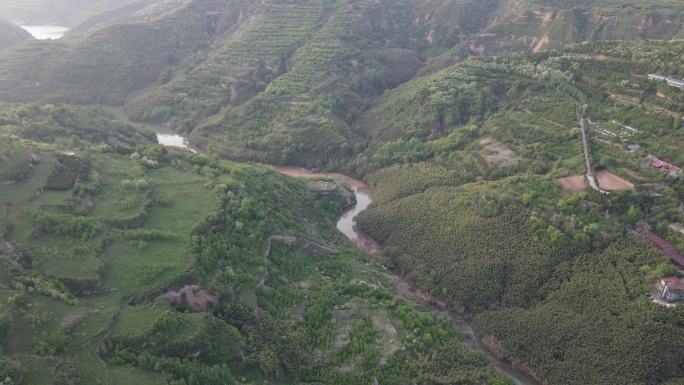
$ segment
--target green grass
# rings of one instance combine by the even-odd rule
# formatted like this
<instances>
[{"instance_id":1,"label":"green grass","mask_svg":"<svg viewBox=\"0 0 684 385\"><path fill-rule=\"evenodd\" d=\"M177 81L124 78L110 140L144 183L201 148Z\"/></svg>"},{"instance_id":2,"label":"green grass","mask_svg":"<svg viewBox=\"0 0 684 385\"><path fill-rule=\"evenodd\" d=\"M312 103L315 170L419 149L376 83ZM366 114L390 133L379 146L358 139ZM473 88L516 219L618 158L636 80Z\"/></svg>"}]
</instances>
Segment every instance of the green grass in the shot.
<instances>
[{"instance_id":1,"label":"green grass","mask_svg":"<svg viewBox=\"0 0 684 385\"><path fill-rule=\"evenodd\" d=\"M190 171L181 172L168 168L153 171L149 176L149 181L155 185L154 196L168 204L161 207L153 207L150 211L146 223L147 227L163 229L187 235L194 225L206 216L206 214L215 208L217 204L215 196L209 188L205 186L207 182L206 178L194 174Z\"/></svg>"},{"instance_id":2,"label":"green grass","mask_svg":"<svg viewBox=\"0 0 684 385\"><path fill-rule=\"evenodd\" d=\"M13 352L31 354L36 342L64 329L66 327L73 327L74 323L83 317L87 317L88 309L84 306L72 306L45 296L35 296L30 299L31 307L22 314L16 314L11 330L6 342L9 351Z\"/></svg>"},{"instance_id":3,"label":"green grass","mask_svg":"<svg viewBox=\"0 0 684 385\"><path fill-rule=\"evenodd\" d=\"M33 251L34 264L35 268L52 277L71 279L98 280L100 271L103 266L103 261L97 254L97 249L99 245L95 242L85 242L64 237L51 235L47 235L31 241L31 247Z\"/></svg>"},{"instance_id":4,"label":"green grass","mask_svg":"<svg viewBox=\"0 0 684 385\"><path fill-rule=\"evenodd\" d=\"M13 185L4 186L0 186L0 202L3 206L3 215L9 210L9 221L12 225L12 230L9 234L9 239L17 241L24 241L27 239L31 229L30 222L25 214L25 208L33 206L33 199L34 193L40 189L45 182L51 170L52 163L54 160L54 155L50 153L43 153L41 162L26 182ZM5 221L5 214L1 220Z\"/></svg>"},{"instance_id":5,"label":"green grass","mask_svg":"<svg viewBox=\"0 0 684 385\"><path fill-rule=\"evenodd\" d=\"M112 333L113 337L143 336L150 331L163 309L154 305L145 305L143 306L137 306L133 307L129 306L124 307L121 312Z\"/></svg>"},{"instance_id":6,"label":"green grass","mask_svg":"<svg viewBox=\"0 0 684 385\"><path fill-rule=\"evenodd\" d=\"M57 359L53 358L45 358L26 355L28 356L18 356L25 365L25 370L26 374L23 378L25 382L38 385L45 385L54 384L58 372L55 369Z\"/></svg>"},{"instance_id":7,"label":"green grass","mask_svg":"<svg viewBox=\"0 0 684 385\"><path fill-rule=\"evenodd\" d=\"M142 250L126 241L115 241L105 251L102 256L104 263L104 271L102 283L105 287L115 289L123 295L139 291L151 286L163 285L177 277L178 273L184 271L192 265L192 261L187 256L183 243L168 241L155 241L147 243Z\"/></svg>"},{"instance_id":8,"label":"green grass","mask_svg":"<svg viewBox=\"0 0 684 385\"><path fill-rule=\"evenodd\" d=\"M131 367L124 367L110 366L107 371L110 379L114 385L165 385L168 383L165 375L150 372L139 368Z\"/></svg>"}]
</instances>

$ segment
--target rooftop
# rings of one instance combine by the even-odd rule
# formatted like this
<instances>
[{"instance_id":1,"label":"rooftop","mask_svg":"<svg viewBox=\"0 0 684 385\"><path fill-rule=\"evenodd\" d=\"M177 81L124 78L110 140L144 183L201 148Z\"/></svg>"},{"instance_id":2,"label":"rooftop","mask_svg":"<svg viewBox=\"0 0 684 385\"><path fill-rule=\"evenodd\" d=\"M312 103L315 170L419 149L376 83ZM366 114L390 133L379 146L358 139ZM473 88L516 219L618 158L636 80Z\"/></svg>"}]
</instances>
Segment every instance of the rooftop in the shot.
<instances>
[{"instance_id":1,"label":"rooftop","mask_svg":"<svg viewBox=\"0 0 684 385\"><path fill-rule=\"evenodd\" d=\"M684 281L681 279L677 277L664 277L666 278L661 278L661 285L666 286L673 290L677 290L684 291Z\"/></svg>"}]
</instances>

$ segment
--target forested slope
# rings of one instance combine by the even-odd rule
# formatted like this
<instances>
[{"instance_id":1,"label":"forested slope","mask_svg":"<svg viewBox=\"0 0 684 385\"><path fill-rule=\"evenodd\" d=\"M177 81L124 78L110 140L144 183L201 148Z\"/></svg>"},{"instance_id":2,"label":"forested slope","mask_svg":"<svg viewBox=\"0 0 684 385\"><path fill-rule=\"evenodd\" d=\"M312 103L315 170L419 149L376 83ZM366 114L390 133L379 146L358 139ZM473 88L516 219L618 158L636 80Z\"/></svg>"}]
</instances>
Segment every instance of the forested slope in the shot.
<instances>
[{"instance_id":1,"label":"forested slope","mask_svg":"<svg viewBox=\"0 0 684 385\"><path fill-rule=\"evenodd\" d=\"M551 384L677 383L683 375L680 356L670 353L665 360L660 353L682 350L681 307L667 308L647 301L656 277L681 274L656 248L638 236L636 229L653 228L681 247L681 237L668 230L668 223L682 223L681 204L684 194L681 178L667 177L643 161L649 152L680 163L682 101L681 93L667 85L648 81L644 74L658 72L680 75L681 42L637 42L585 43L535 56L503 55L493 58L469 59L434 74L408 82L387 94L356 122L371 133L371 145L350 164L350 170L367 177L375 192L376 205L359 217L360 228L382 244L388 261L426 290L474 313L477 327L494 338L486 339L496 351L521 361L538 378ZM557 179L585 172L578 127L577 103L585 104L593 165L598 170L609 170L638 185L604 196L586 188L575 192L564 189ZM643 152L628 153L626 145L639 142Z\"/></svg>"},{"instance_id":2,"label":"forested slope","mask_svg":"<svg viewBox=\"0 0 684 385\"><path fill-rule=\"evenodd\" d=\"M182 132L207 156L157 147L149 130L122 122L96 108L57 104L0 105L0 188L4 193L2 234L7 273L0 276L8 313L1 318L9 353L1 372L29 383L50 383L52 377L88 381L106 375L105 383L169 383L174 385L237 382L372 383L501 384L481 356L470 352L449 325L396 299L384 267L348 249L332 223L343 203L329 183L292 181L262 167L228 163L220 158L331 169L365 179L373 189L374 205L359 218L359 228L383 246L382 260L436 298L471 314L494 352L507 357L547 384L679 384L684 376L682 307L668 308L655 303L654 282L664 276L684 276L657 248L638 237L641 231L654 231L684 251L684 183L682 177L652 166L651 156L684 167L684 92L646 77L652 72L683 78L682 3L677 1L591 0L450 0L444 1L390 0L194 0L159 12L123 14L128 24L117 23L50 42L26 42L0 52L0 100L115 104L134 120ZM211 314L192 313L190 300L170 306L155 304L157 296L188 284L198 285L214 304ZM587 132L590 169L610 195L589 188L579 124L581 118Z\"/></svg>"},{"instance_id":3,"label":"forested slope","mask_svg":"<svg viewBox=\"0 0 684 385\"><path fill-rule=\"evenodd\" d=\"M340 187L329 181L302 181L277 174L267 167L233 163L183 150L169 149L150 142L148 134L96 110L67 105L36 105L0 106L0 200L3 209L0 224L0 339L0 376L4 384L44 385L62 383L126 385L130 384L215 385L251 383L310 383L365 384L375 381L398 384L417 379L426 384L507 385L481 353L472 352L450 323L396 296L387 269L352 250L333 225L345 202Z\"/></svg>"},{"instance_id":4,"label":"forested slope","mask_svg":"<svg viewBox=\"0 0 684 385\"><path fill-rule=\"evenodd\" d=\"M362 218L362 229L386 245L385 251L397 267L431 292L461 303L476 312L476 323L482 331L496 336L510 356L533 368L536 375L552 384L590 384L659 383L682 376L682 360L676 352L683 348L681 308L670 309L647 303L643 298L643 287L649 282L642 272L644 266L655 267L666 260L655 248L633 236L607 246L603 252L586 253L548 240L546 228L535 223L526 210L500 193L497 185L479 187L469 185L463 188L437 188L376 208ZM663 352L670 352L667 359L663 359Z\"/></svg>"},{"instance_id":5,"label":"forested slope","mask_svg":"<svg viewBox=\"0 0 684 385\"><path fill-rule=\"evenodd\" d=\"M100 29L83 37L67 38L52 42L47 41L33 42L6 53L0 65L0 76L9 80L2 82L2 99L21 100L54 100L87 104L98 103L121 104L129 94L157 82L172 68L190 56L198 55L212 45L212 39L229 29L239 16L239 12L224 1L203 0L191 3L162 17L154 19L146 23L118 24Z\"/></svg>"},{"instance_id":6,"label":"forested slope","mask_svg":"<svg viewBox=\"0 0 684 385\"><path fill-rule=\"evenodd\" d=\"M357 120L382 93L421 75L439 70L466 56L513 50L540 51L580 41L614 39L632 40L677 38L682 28L682 9L676 2L652 4L608 1L555 4L542 2L452 0L445 2L418 2L411 0L386 2L317 0L276 2L195 0L186 4L150 5L121 19L131 23L117 24L57 42L31 44L3 54L0 75L11 80L0 83L0 100L24 101L38 99L86 103L125 104L128 115L135 120L169 123L178 131L191 132L194 143L204 148L210 142L216 151L230 158L315 166L339 166L365 148L367 132ZM102 13L83 25L82 31L100 23L112 16Z\"/></svg>"}]
</instances>

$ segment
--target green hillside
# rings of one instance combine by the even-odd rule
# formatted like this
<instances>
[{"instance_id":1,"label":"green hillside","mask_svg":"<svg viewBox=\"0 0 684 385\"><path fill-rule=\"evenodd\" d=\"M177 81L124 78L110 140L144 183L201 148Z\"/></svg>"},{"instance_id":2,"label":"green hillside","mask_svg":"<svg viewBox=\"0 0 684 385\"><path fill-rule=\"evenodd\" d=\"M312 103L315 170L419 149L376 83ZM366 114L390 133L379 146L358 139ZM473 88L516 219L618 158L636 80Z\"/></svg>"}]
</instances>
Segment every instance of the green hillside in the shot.
<instances>
[{"instance_id":1,"label":"green hillside","mask_svg":"<svg viewBox=\"0 0 684 385\"><path fill-rule=\"evenodd\" d=\"M4 49L20 42L30 40L32 36L27 32L20 28L4 20L0 19L0 49Z\"/></svg>"},{"instance_id":2,"label":"green hillside","mask_svg":"<svg viewBox=\"0 0 684 385\"><path fill-rule=\"evenodd\" d=\"M128 102L127 110L133 118L149 120L172 120L182 131L190 131L199 119L209 116L191 136L200 147L209 141L221 153L235 159L254 159L270 162L307 165L334 164L351 155L360 138L351 128L351 124L365 108L365 100L410 79L422 64L425 55L443 51L448 45L457 43L462 33L471 33L477 25L466 26L459 22L469 14L480 14L486 20L487 3L452 5L447 18L443 22L462 26L463 31L431 30L430 20L420 20L422 14L441 11L442 6L404 1L381 2L317 1L278 4L248 8L247 12L257 12L244 22L199 66L172 78L168 84L141 94Z\"/></svg>"},{"instance_id":3,"label":"green hillside","mask_svg":"<svg viewBox=\"0 0 684 385\"><path fill-rule=\"evenodd\" d=\"M518 55L466 60L435 74L411 81L389 93L357 121L360 126L369 127L373 144L350 164L350 170L367 177L374 189L377 205L361 215L360 228L383 245L389 262L427 290L472 310L480 330L495 337L495 347L528 365L538 378L553 384L598 383L675 383L682 375L680 358L662 361L659 352L681 350L681 308L669 309L645 301L656 276L681 273L652 246L636 235L634 230L652 228L682 249L684 238L668 229L668 223L682 223L681 203L684 196L683 182L648 166L647 153L682 164L681 93L663 84L648 81L644 74L655 72L680 74L681 43L648 42L640 44L611 42L578 45L531 58ZM561 187L558 178L585 173L578 127L577 101L586 105L593 168L612 171L637 187L632 191L617 191L605 197L589 189L576 194ZM638 143L642 150L633 154L626 152L628 143Z\"/></svg>"},{"instance_id":4,"label":"green hillside","mask_svg":"<svg viewBox=\"0 0 684 385\"><path fill-rule=\"evenodd\" d=\"M147 23L127 24L118 24L100 29L83 37L64 38L54 42L35 42L7 52L0 66L0 76L9 80L1 84L2 99L25 101L30 100L49 100L75 102L86 104L98 103L121 104L129 94L163 79L165 74L174 66L206 49L211 43L211 37L219 35L231 26L237 16L234 9L223 1L204 0L195 2L162 17L153 19Z\"/></svg>"},{"instance_id":5,"label":"green hillside","mask_svg":"<svg viewBox=\"0 0 684 385\"><path fill-rule=\"evenodd\" d=\"M167 9L183 4L186 0L174 0L161 2L153 0L126 0L113 2L106 0L5 0L0 5L0 13L5 19L22 23L24 25L60 25L72 28L76 27L80 29L109 21L120 21L148 14L156 13L154 10Z\"/></svg>"},{"instance_id":6,"label":"green hillside","mask_svg":"<svg viewBox=\"0 0 684 385\"><path fill-rule=\"evenodd\" d=\"M479 53L500 49L502 46L536 52L552 48L559 48L566 44L584 41L614 40L675 39L682 38L682 19L684 15L681 3L677 1L644 1L612 0L590 1L540 1L531 1L509 2L509 5L501 9L494 22L483 29L478 36L474 36L469 48Z\"/></svg>"},{"instance_id":7,"label":"green hillside","mask_svg":"<svg viewBox=\"0 0 684 385\"><path fill-rule=\"evenodd\" d=\"M356 129L358 119L374 98L416 76L439 70L468 55L495 53L504 50L541 51L580 41L666 39L679 37L682 24L682 8L678 3L584 2L560 5L552 3L454 0L442 2L393 1L389 2L316 0L277 2L229 2L210 0L195 0L186 4L138 4L128 10L103 11L81 26L81 31L109 22L116 24L58 42L30 44L4 54L0 67L0 77L14 80L0 83L0 99L15 101L40 100L85 103L125 104L128 115L135 120L170 123L175 129L189 133L197 146L204 147L211 141L214 150L228 157L286 164L339 166L364 148L366 132Z\"/></svg>"},{"instance_id":8,"label":"green hillside","mask_svg":"<svg viewBox=\"0 0 684 385\"><path fill-rule=\"evenodd\" d=\"M401 383L418 379L425 384L505 384L482 354L469 349L464 337L442 318L394 294L387 269L350 249L333 224L344 203L341 186L322 181L306 182L276 174L267 167L233 163L183 150L168 149L150 142L148 134L96 110L62 105L0 106L0 204L3 210L0 225L0 328L0 376L6 384L155 384L330 383L365 384L374 381Z\"/></svg>"},{"instance_id":9,"label":"green hillside","mask_svg":"<svg viewBox=\"0 0 684 385\"><path fill-rule=\"evenodd\" d=\"M495 374L505 360L543 385L681 384L684 377L684 305L664 306L655 285L663 277L684 278L684 272L642 234L649 231L684 254L684 177L674 166L684 167L684 91L671 85L684 77L684 3L674 0L218 0L93 2L53 1L54 16L75 29L58 41L9 41L0 56L0 384L133 384L200 385L225 384L508 384L510 380ZM334 225L352 196L347 187L319 178L304 181L277 174L267 165L285 165L346 174L368 183L374 203L358 217L357 229L379 244L378 254L366 255L353 247ZM0 4L0 14L45 21L46 1ZM197 152L157 145L156 132L182 134ZM669 75L670 85L648 74Z\"/></svg>"}]
</instances>

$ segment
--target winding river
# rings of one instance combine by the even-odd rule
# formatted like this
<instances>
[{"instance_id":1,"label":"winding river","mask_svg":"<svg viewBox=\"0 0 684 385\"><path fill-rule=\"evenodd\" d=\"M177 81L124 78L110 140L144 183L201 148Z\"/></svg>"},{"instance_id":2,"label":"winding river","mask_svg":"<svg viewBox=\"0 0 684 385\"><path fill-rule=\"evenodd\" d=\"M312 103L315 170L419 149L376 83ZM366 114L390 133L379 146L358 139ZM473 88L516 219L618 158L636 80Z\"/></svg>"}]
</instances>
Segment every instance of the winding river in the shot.
<instances>
[{"instance_id":1,"label":"winding river","mask_svg":"<svg viewBox=\"0 0 684 385\"><path fill-rule=\"evenodd\" d=\"M493 365L497 372L511 381L516 385L539 385L540 383L524 371L517 368L509 361L498 357L482 342L482 337L472 326L468 318L445 303L437 300L430 295L421 291L403 277L391 274L384 275L396 284L396 295L409 302L426 306L437 316L449 318L455 329L459 331L464 335L466 343L474 350L482 352ZM370 255L378 255L381 251L380 246L369 237L356 231L355 227L356 223L355 218L372 204L372 198L369 186L363 182L343 174L314 172L302 168L285 166L271 166L275 171L288 176L304 178L324 178L334 180L349 187L353 190L357 202L345 212L341 216L337 223L337 228L361 250ZM157 136L159 143L164 145L189 149L195 151L188 144L186 139L178 135L159 132Z\"/></svg>"},{"instance_id":2,"label":"winding river","mask_svg":"<svg viewBox=\"0 0 684 385\"><path fill-rule=\"evenodd\" d=\"M539 385L538 381L525 372L517 368L509 361L498 357L488 348L483 344L481 335L474 330L469 320L462 314L451 308L445 303L434 299L431 295L422 292L404 278L393 274L386 274L387 278L394 282L397 286L396 294L406 301L426 306L436 315L450 318L455 329L460 331L464 336L468 345L474 350L481 351L493 365L497 373L507 378L516 385ZM337 228L360 249L370 255L377 255L381 250L380 246L369 237L356 231L355 228L356 222L354 218L369 207L372 202L372 198L370 194L370 188L363 182L342 174L313 172L305 169L294 167L283 167L273 166L274 170L282 174L295 177L320 178L332 179L349 187L353 190L356 198L356 204L343 213L337 223Z\"/></svg>"},{"instance_id":3,"label":"winding river","mask_svg":"<svg viewBox=\"0 0 684 385\"><path fill-rule=\"evenodd\" d=\"M323 173L313 172L302 168L283 166L273 166L274 170L282 174L294 177L317 178L321 178L332 179L351 188L354 193L356 203L345 212L341 216L337 223L337 229L345 235L349 239L360 249L366 253L372 255L378 254L381 250L378 244L369 237L360 233L355 230L356 223L355 218L369 207L372 202L370 192L370 188L363 182L342 174L336 173Z\"/></svg>"}]
</instances>

